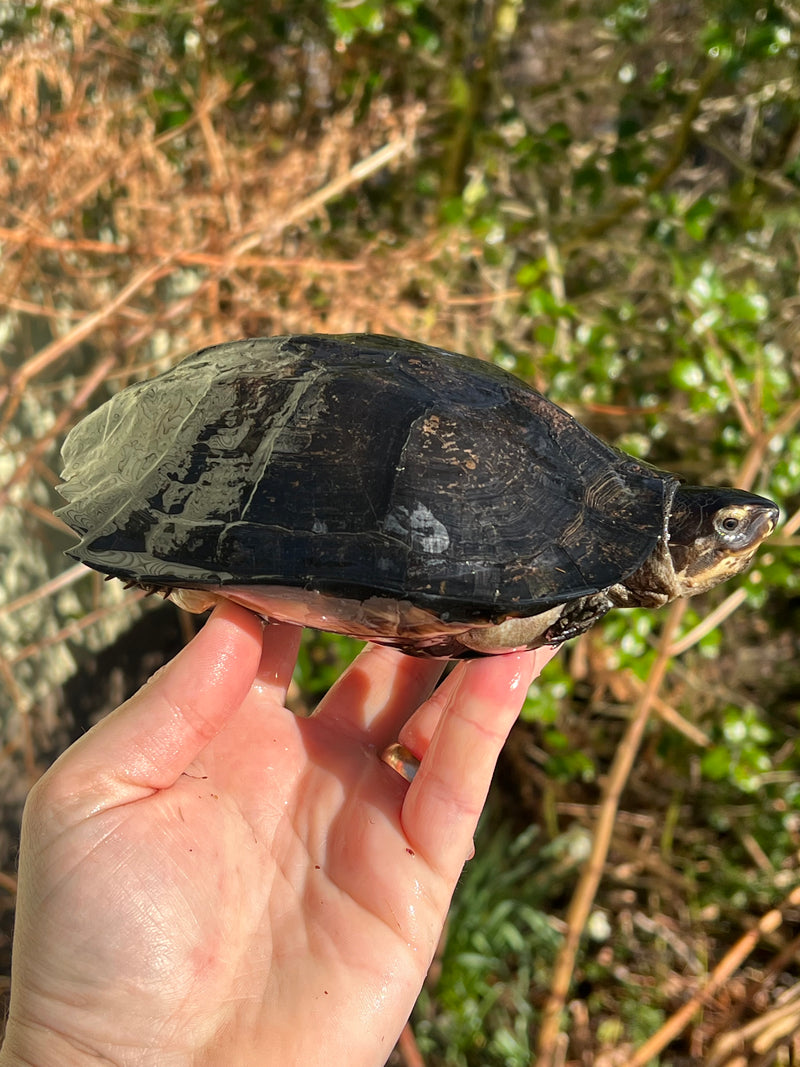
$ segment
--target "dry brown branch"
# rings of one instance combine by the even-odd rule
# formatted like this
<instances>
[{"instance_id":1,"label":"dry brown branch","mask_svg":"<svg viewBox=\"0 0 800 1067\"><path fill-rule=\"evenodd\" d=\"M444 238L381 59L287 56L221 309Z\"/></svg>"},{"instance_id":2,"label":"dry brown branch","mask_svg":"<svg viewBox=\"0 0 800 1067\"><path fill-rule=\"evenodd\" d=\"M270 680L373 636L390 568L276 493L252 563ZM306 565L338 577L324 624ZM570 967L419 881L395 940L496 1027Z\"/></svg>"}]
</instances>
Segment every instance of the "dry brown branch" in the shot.
<instances>
[{"instance_id":1,"label":"dry brown branch","mask_svg":"<svg viewBox=\"0 0 800 1067\"><path fill-rule=\"evenodd\" d=\"M62 253L81 253L118 256L129 251L125 245L87 239L71 239L37 231L31 224L16 228L0 227L0 241L8 244L45 249ZM33 310L39 310L36 306L32 305Z\"/></svg>"},{"instance_id":2,"label":"dry brown branch","mask_svg":"<svg viewBox=\"0 0 800 1067\"><path fill-rule=\"evenodd\" d=\"M673 604L668 614L661 637L658 655L648 678L646 687L638 703L609 772L591 851L572 897L567 914L567 930L555 964L549 996L544 1007L538 1045L537 1067L554 1067L561 1018L570 988L578 948L604 869L621 795L640 745L651 712L653 699L658 693L670 662L670 647L686 608L685 602L678 601Z\"/></svg>"},{"instance_id":3,"label":"dry brown branch","mask_svg":"<svg viewBox=\"0 0 800 1067\"><path fill-rule=\"evenodd\" d=\"M59 238L44 234L35 234L28 230L17 230L0 227L0 240L10 244L56 251L62 254L75 253L88 253L93 255L118 257L125 252L125 248L111 243ZM335 260L318 258L278 255L243 254L236 259L236 268L273 269L296 269L314 271L324 274L330 271L358 272L365 269L365 263L357 260ZM161 246L153 246L152 251L156 258L165 260L170 259L177 265L203 267L212 270L221 270L229 265L230 256L206 251L176 250L171 253ZM77 310L56 310L9 297L5 300L7 307L31 314L55 317L81 317ZM512 291L508 297L515 295Z\"/></svg>"},{"instance_id":4,"label":"dry brown branch","mask_svg":"<svg viewBox=\"0 0 800 1067\"><path fill-rule=\"evenodd\" d=\"M228 98L229 92L228 86L219 78L215 78L198 101L196 115L206 146L207 156L216 187L221 193L225 209L228 227L232 232L239 232L241 225L241 216L238 199L233 189L229 188L229 172L219 138L213 122L213 111ZM190 99L193 94L190 86L185 86L185 91Z\"/></svg>"},{"instance_id":5,"label":"dry brown branch","mask_svg":"<svg viewBox=\"0 0 800 1067\"><path fill-rule=\"evenodd\" d=\"M710 747L712 739L693 723L689 721L673 707L659 696L655 695L652 702L653 710L665 723L686 737L694 744L702 748ZM646 688L646 684L631 671L625 673L626 681L637 694L641 694ZM678 654L675 650L680 643L671 646L670 653L672 659Z\"/></svg>"},{"instance_id":6,"label":"dry brown branch","mask_svg":"<svg viewBox=\"0 0 800 1067\"><path fill-rule=\"evenodd\" d=\"M51 596L86 576L86 567L82 564L75 564L44 584L13 601L0 605L0 616L11 614L24 608L40 599Z\"/></svg>"},{"instance_id":7,"label":"dry brown branch","mask_svg":"<svg viewBox=\"0 0 800 1067\"><path fill-rule=\"evenodd\" d=\"M771 441L792 433L800 419L800 400L780 416L768 434L761 433L753 443L741 468L739 484L743 488L749 488L754 484L758 475L764 466L766 457Z\"/></svg>"},{"instance_id":8,"label":"dry brown branch","mask_svg":"<svg viewBox=\"0 0 800 1067\"><path fill-rule=\"evenodd\" d=\"M780 906L764 914L754 928L742 936L717 965L701 988L647 1041L624 1063L623 1067L644 1067L680 1034L696 1012L705 1004L709 1003L714 995L735 972L752 952L761 938L776 931L784 920L786 910L800 905L800 887L791 892ZM792 1008L796 1017L798 1008L796 1004Z\"/></svg>"},{"instance_id":9,"label":"dry brown branch","mask_svg":"<svg viewBox=\"0 0 800 1067\"><path fill-rule=\"evenodd\" d=\"M101 607L64 627L57 632L41 638L16 652L10 661L10 666L15 666L32 657L39 655L43 649L64 643L73 639L83 631L119 611L119 605L111 604ZM128 595L130 602L143 599L151 594L136 589L130 591Z\"/></svg>"},{"instance_id":10,"label":"dry brown branch","mask_svg":"<svg viewBox=\"0 0 800 1067\"><path fill-rule=\"evenodd\" d=\"M425 1067L424 1060L419 1050L411 1024L407 1023L403 1029L399 1041L399 1049L407 1067Z\"/></svg>"},{"instance_id":11,"label":"dry brown branch","mask_svg":"<svg viewBox=\"0 0 800 1067\"><path fill-rule=\"evenodd\" d=\"M238 242L229 255L233 262L253 248L272 242L290 227L314 217L324 207L354 185L358 185L374 174L412 151L413 140L405 136L399 136L357 163L344 174L331 181L287 211L283 218L271 223L262 230L248 235Z\"/></svg>"},{"instance_id":12,"label":"dry brown branch","mask_svg":"<svg viewBox=\"0 0 800 1067\"><path fill-rule=\"evenodd\" d=\"M0 493L0 507L8 503L10 490L22 481L41 457L51 446L54 439L65 430L77 410L83 409L92 393L105 381L115 361L113 357L107 357L98 363L92 373L75 396L72 402L63 409L54 422L49 432L40 438L35 445L29 448L25 457Z\"/></svg>"},{"instance_id":13,"label":"dry brown branch","mask_svg":"<svg viewBox=\"0 0 800 1067\"><path fill-rule=\"evenodd\" d=\"M5 657L0 656L0 678L9 697L10 704L15 708L19 708L24 705L23 694L17 682L12 669L12 665L6 661Z\"/></svg>"},{"instance_id":14,"label":"dry brown branch","mask_svg":"<svg viewBox=\"0 0 800 1067\"><path fill-rule=\"evenodd\" d=\"M793 535L800 527L800 508L798 508L792 516L787 521L784 525L782 531L784 537Z\"/></svg>"},{"instance_id":15,"label":"dry brown branch","mask_svg":"<svg viewBox=\"0 0 800 1067\"><path fill-rule=\"evenodd\" d=\"M559 249L552 235L550 213L545 194L540 181L536 174L532 173L530 177L531 192L542 232L541 240L548 269L548 280L551 293L555 302L562 307L567 303L567 296L564 275L564 267ZM562 360L567 361L569 354L569 324L563 316L557 319L554 343L554 350Z\"/></svg>"},{"instance_id":16,"label":"dry brown branch","mask_svg":"<svg viewBox=\"0 0 800 1067\"><path fill-rule=\"evenodd\" d=\"M7 401L7 407L0 425L0 434L4 431L14 414L23 392L30 381L89 336L141 289L169 272L168 260L163 260L144 269L110 301L102 308L88 315L64 336L54 341L23 365L12 377L8 387L0 390L0 406Z\"/></svg>"},{"instance_id":17,"label":"dry brown branch","mask_svg":"<svg viewBox=\"0 0 800 1067\"><path fill-rule=\"evenodd\" d=\"M675 657L679 656L712 632L747 600L747 590L743 587L739 587L726 597L717 607L677 641L672 645L671 654Z\"/></svg>"},{"instance_id":18,"label":"dry brown branch","mask_svg":"<svg viewBox=\"0 0 800 1067\"><path fill-rule=\"evenodd\" d=\"M471 307L489 304L493 304L499 301L508 301L517 299L522 295L522 291L517 289L507 289L501 291L485 294L473 296L456 296L448 297L446 301L447 305L455 307Z\"/></svg>"},{"instance_id":19,"label":"dry brown branch","mask_svg":"<svg viewBox=\"0 0 800 1067\"><path fill-rule=\"evenodd\" d=\"M10 894L16 894L17 890L17 880L2 872L0 872L0 888Z\"/></svg>"}]
</instances>

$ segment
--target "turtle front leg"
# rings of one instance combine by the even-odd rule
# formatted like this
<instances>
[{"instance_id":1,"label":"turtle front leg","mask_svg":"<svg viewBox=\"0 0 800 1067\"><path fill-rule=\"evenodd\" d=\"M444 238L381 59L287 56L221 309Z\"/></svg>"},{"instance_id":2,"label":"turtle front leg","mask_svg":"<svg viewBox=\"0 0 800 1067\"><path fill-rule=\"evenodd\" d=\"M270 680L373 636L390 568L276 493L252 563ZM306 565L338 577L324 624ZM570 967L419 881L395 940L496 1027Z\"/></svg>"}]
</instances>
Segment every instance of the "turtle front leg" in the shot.
<instances>
[{"instance_id":1,"label":"turtle front leg","mask_svg":"<svg viewBox=\"0 0 800 1067\"><path fill-rule=\"evenodd\" d=\"M541 635L540 644L558 645L585 632L608 612L615 605L604 592L583 597L565 604L561 616Z\"/></svg>"}]
</instances>

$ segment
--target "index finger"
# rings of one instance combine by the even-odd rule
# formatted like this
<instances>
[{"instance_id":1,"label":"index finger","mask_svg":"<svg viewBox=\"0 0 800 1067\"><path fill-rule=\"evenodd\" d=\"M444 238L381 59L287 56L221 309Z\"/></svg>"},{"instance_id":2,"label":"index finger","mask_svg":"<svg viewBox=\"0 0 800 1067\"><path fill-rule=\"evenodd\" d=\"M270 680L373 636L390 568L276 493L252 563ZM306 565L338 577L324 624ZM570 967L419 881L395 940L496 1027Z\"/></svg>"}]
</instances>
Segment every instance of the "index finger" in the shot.
<instances>
[{"instance_id":1,"label":"index finger","mask_svg":"<svg viewBox=\"0 0 800 1067\"><path fill-rule=\"evenodd\" d=\"M411 845L444 877L455 880L469 854L478 819L485 803L497 759L522 706L530 683L557 651L553 648L539 648L534 651L487 657L468 662L442 713L428 748L422 757L420 767L409 787L402 810L402 825Z\"/></svg>"}]
</instances>

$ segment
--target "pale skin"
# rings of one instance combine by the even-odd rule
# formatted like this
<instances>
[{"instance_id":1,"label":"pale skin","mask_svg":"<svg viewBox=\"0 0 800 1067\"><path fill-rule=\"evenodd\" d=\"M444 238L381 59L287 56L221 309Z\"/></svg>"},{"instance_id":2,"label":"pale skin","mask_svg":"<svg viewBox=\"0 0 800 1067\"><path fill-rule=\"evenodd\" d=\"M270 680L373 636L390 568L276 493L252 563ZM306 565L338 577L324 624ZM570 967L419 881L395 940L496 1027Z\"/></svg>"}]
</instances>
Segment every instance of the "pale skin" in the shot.
<instances>
[{"instance_id":1,"label":"pale skin","mask_svg":"<svg viewBox=\"0 0 800 1067\"><path fill-rule=\"evenodd\" d=\"M72 746L34 786L24 816L10 1014L0 1067L101 1064L137 1067L316 1065L345 1062L352 1067L384 1065L412 1008L438 942L454 886L472 848L472 838L499 751L522 705L530 680L554 653L550 648L463 662L434 693L443 664L368 645L309 720L297 718L283 706L301 635L298 627L263 624L242 607L220 607L190 645L131 699ZM411 785L378 758L384 747L399 738L422 762Z\"/></svg>"}]
</instances>

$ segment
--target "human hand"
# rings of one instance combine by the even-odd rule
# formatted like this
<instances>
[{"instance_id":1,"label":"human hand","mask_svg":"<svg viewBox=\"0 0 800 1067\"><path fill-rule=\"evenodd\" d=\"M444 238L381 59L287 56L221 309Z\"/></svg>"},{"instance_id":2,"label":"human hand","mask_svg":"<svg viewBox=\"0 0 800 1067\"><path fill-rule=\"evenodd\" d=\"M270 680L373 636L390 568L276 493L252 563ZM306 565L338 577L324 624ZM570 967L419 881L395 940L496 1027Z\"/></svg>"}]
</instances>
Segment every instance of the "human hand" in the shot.
<instances>
[{"instance_id":1,"label":"human hand","mask_svg":"<svg viewBox=\"0 0 800 1067\"><path fill-rule=\"evenodd\" d=\"M299 627L262 624L255 616L231 604L217 609L199 635L136 695L72 746L34 786L24 816L10 1014L0 1065L67 1066L101 1062L127 1067L189 1065L384 1064L413 1006L439 938L454 886L465 862L499 751L523 701L530 679L554 653L549 648L461 663L431 697L443 664L368 645L308 720L296 717L283 706L300 639ZM411 785L380 760L378 753L398 738L423 762Z\"/></svg>"}]
</instances>

